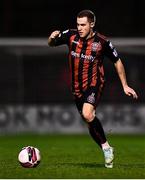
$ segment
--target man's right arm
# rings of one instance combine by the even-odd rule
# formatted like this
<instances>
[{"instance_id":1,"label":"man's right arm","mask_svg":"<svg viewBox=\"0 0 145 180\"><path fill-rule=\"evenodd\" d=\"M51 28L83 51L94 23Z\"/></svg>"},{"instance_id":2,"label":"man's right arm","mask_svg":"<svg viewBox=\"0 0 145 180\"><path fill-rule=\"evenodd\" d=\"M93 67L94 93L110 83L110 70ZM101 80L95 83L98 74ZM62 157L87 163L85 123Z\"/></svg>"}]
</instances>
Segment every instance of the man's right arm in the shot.
<instances>
[{"instance_id":1,"label":"man's right arm","mask_svg":"<svg viewBox=\"0 0 145 180\"><path fill-rule=\"evenodd\" d=\"M54 46L55 44L55 39L59 36L60 32L61 31L55 30L57 31L53 31L49 37L48 40L48 45L50 46Z\"/></svg>"}]
</instances>

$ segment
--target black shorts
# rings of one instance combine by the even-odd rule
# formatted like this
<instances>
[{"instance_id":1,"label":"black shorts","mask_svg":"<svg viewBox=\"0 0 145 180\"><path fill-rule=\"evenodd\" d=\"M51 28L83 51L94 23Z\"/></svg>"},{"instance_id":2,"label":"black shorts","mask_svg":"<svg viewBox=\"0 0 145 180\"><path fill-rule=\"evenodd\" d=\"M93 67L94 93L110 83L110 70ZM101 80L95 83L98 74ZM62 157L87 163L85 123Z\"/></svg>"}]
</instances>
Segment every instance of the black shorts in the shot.
<instances>
[{"instance_id":1,"label":"black shorts","mask_svg":"<svg viewBox=\"0 0 145 180\"><path fill-rule=\"evenodd\" d=\"M74 96L75 98L75 102L79 112L82 113L82 108L84 103L88 103L93 105L96 110L96 108L100 100L100 96L101 97L104 85L100 85L102 86L99 86L99 88L94 87L90 87L84 92L83 93L81 97Z\"/></svg>"}]
</instances>

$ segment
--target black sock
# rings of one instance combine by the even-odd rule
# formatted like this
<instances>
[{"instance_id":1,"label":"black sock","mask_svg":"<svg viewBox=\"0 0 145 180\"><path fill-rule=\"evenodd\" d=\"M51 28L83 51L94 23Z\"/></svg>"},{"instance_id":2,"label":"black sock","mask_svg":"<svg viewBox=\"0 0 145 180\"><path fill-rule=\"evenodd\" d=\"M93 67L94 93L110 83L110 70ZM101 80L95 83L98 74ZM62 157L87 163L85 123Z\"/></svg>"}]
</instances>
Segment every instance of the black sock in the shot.
<instances>
[{"instance_id":1,"label":"black sock","mask_svg":"<svg viewBox=\"0 0 145 180\"><path fill-rule=\"evenodd\" d=\"M89 131L90 134L97 144L102 148L101 144L105 143L106 141L106 137L102 126L98 118L96 116L93 121L88 123Z\"/></svg>"}]
</instances>

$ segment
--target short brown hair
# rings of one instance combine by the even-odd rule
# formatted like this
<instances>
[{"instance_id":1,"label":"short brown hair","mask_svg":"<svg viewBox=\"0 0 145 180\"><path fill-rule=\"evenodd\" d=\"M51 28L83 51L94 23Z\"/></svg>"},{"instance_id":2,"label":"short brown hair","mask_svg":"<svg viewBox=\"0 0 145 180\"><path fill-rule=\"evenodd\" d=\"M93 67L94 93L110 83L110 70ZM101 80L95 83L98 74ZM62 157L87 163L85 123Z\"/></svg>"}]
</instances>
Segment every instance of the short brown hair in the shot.
<instances>
[{"instance_id":1,"label":"short brown hair","mask_svg":"<svg viewBox=\"0 0 145 180\"><path fill-rule=\"evenodd\" d=\"M90 10L83 10L79 12L77 16L78 18L87 17L89 22L94 22L95 24L96 20L96 17L94 13Z\"/></svg>"}]
</instances>

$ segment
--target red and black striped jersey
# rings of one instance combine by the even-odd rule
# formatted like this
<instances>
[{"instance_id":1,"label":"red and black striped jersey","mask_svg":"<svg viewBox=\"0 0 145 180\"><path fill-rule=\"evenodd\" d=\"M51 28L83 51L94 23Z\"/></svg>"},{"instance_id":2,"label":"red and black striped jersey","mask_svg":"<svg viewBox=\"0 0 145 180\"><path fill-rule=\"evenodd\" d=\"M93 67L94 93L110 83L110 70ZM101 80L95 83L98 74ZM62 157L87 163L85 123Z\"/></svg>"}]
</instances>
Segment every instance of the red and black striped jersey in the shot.
<instances>
[{"instance_id":1,"label":"red and black striped jersey","mask_svg":"<svg viewBox=\"0 0 145 180\"><path fill-rule=\"evenodd\" d=\"M75 95L79 97L81 97L82 93L84 92L90 87L100 86L100 85L104 84L104 73L103 62L104 56L107 56L111 61L115 63L119 58L116 50L113 46L111 42L104 36L97 32L96 31L94 36L86 40L81 38L80 37L77 31L78 30L68 30L61 32L59 36L55 39L54 40L53 45L55 46L65 44L67 44L69 48L69 58L70 66L72 74L72 90Z\"/></svg>"}]
</instances>

